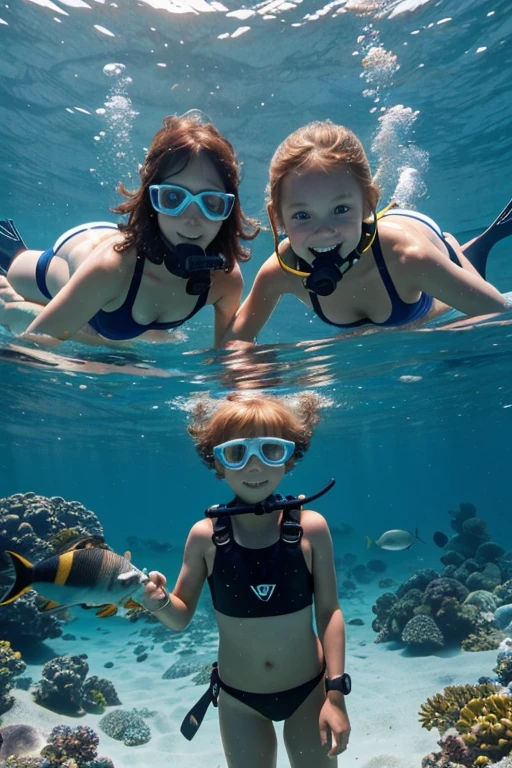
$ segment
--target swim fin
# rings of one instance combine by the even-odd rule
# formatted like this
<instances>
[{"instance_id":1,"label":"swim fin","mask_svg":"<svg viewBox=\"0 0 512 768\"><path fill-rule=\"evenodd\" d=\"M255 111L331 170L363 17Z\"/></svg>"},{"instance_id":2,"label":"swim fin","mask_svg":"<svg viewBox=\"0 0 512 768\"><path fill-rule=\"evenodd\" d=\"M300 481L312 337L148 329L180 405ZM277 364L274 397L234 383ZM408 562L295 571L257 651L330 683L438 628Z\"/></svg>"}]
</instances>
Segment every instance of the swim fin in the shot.
<instances>
[{"instance_id":1,"label":"swim fin","mask_svg":"<svg viewBox=\"0 0 512 768\"><path fill-rule=\"evenodd\" d=\"M27 247L13 221L10 219L0 221L0 275L6 275L13 259L20 251L27 250Z\"/></svg>"},{"instance_id":2,"label":"swim fin","mask_svg":"<svg viewBox=\"0 0 512 768\"><path fill-rule=\"evenodd\" d=\"M493 246L500 240L512 235L512 198L507 205L501 212L491 225L463 250L464 255L476 269L482 277L486 278L486 267L489 254Z\"/></svg>"}]
</instances>

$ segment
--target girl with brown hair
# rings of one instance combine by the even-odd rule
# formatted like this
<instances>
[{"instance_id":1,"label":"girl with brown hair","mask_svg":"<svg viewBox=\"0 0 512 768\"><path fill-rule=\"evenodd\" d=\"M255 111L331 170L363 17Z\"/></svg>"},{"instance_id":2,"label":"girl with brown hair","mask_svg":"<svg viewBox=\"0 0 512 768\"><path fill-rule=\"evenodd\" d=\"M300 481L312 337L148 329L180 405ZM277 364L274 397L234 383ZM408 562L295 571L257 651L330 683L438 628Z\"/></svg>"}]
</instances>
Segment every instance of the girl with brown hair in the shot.
<instances>
[{"instance_id":1,"label":"girl with brown hair","mask_svg":"<svg viewBox=\"0 0 512 768\"><path fill-rule=\"evenodd\" d=\"M205 305L213 305L215 313L214 345L220 345L239 305L243 284L239 263L250 258L240 239L252 240L259 231L254 222L243 215L238 196L240 179L238 162L232 146L212 124L185 117L166 116L163 128L155 135L140 171L141 187L132 193L119 183L118 190L127 199L112 210L128 217L126 224L95 222L78 226L62 235L53 247L44 252L27 249L13 222L9 220L0 222L0 274L6 274L0 287L0 322L16 333L45 334L61 340L72 338L96 344L106 340L122 341L144 335L144 339L166 340L163 331L181 326Z\"/></svg>"}]
</instances>

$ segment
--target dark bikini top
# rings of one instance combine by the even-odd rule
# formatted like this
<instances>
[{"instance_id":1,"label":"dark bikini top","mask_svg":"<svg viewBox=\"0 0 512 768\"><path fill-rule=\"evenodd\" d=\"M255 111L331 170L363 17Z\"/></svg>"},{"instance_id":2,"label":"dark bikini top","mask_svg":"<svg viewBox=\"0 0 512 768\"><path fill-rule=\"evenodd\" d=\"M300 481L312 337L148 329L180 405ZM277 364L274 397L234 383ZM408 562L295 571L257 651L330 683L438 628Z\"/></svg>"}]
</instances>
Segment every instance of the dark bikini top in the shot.
<instances>
[{"instance_id":1,"label":"dark bikini top","mask_svg":"<svg viewBox=\"0 0 512 768\"><path fill-rule=\"evenodd\" d=\"M300 542L302 533L299 510L284 511L280 527L280 537L277 542L267 547L255 549L243 547L235 541L231 520L228 515L214 520L214 532L212 539L216 546L213 570L208 580L214 608L221 614L238 618L279 616L295 612L313 604L313 577L306 564Z\"/></svg>"},{"instance_id":2,"label":"dark bikini top","mask_svg":"<svg viewBox=\"0 0 512 768\"><path fill-rule=\"evenodd\" d=\"M155 322L145 325L136 322L132 316L132 308L138 292L142 278L145 260L145 256L137 255L134 272L126 298L122 306L111 312L100 310L88 321L92 328L106 338L114 340L126 340L134 338L150 330L167 330L179 327L201 310L207 301L209 289L200 294L196 304L191 313L181 320L164 323Z\"/></svg>"},{"instance_id":3,"label":"dark bikini top","mask_svg":"<svg viewBox=\"0 0 512 768\"><path fill-rule=\"evenodd\" d=\"M342 328L352 328L369 324L380 326L398 326L411 323L425 316L433 306L433 297L426 293L422 292L418 301L411 303L404 302L398 294L390 275L384 259L377 231L371 248L382 280L391 301L392 308L390 316L383 322L375 322L368 318L362 318L354 322L342 324L334 322L328 319L321 308L318 295L310 291L309 295L315 312L325 323ZM451 257L451 246L445 241Z\"/></svg>"}]
</instances>

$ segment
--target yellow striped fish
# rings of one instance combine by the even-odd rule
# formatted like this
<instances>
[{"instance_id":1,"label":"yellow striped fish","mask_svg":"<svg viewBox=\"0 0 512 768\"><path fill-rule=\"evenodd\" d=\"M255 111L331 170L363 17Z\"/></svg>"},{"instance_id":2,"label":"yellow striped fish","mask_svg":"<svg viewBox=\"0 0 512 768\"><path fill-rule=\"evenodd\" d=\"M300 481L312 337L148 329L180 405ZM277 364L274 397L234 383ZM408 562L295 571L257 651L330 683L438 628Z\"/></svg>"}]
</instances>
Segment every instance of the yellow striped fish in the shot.
<instances>
[{"instance_id":1,"label":"yellow striped fish","mask_svg":"<svg viewBox=\"0 0 512 768\"><path fill-rule=\"evenodd\" d=\"M113 616L117 611L119 605L131 608L137 605L130 597L148 580L146 574L138 569L127 559L108 549L89 548L74 550L50 557L33 565L22 556L9 550L5 550L12 560L16 576L15 583L0 602L0 606L10 603L32 588L48 600L42 610L49 613L55 613L74 605L79 605L85 608L100 607L96 615L102 617Z\"/></svg>"}]
</instances>

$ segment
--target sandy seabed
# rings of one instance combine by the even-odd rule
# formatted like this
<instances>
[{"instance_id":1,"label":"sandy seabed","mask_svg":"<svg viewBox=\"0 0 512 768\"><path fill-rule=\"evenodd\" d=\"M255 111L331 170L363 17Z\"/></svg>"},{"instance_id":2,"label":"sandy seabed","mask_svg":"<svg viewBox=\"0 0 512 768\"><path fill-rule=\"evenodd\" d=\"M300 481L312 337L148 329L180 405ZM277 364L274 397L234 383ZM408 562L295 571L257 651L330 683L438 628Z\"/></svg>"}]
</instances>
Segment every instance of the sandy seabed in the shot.
<instances>
[{"instance_id":1,"label":"sandy seabed","mask_svg":"<svg viewBox=\"0 0 512 768\"><path fill-rule=\"evenodd\" d=\"M111 757L116 768L199 768L226 768L219 734L217 710L210 706L203 724L192 742L185 740L179 730L183 717L207 688L191 682L192 677L164 680L161 675L176 661L194 661L194 656L182 655L186 646L175 633L169 632L170 639L178 642L169 654L149 636L141 636L140 629L152 626L141 622L132 624L120 618L99 620L76 609L77 619L65 628L76 636L77 641L51 640L47 644L57 655L88 653L89 674L109 678L114 684L124 710L147 708L157 713L146 720L152 735L149 743L134 747L128 747L104 734L98 726L101 715L87 714L81 717L69 717L58 715L35 704L29 691L15 690L16 704L2 717L4 725L23 722L39 728L46 734L57 724L89 725L99 734L100 741L97 755ZM422 757L437 747L438 731L427 732L418 722L419 706L430 696L442 690L445 686L476 682L481 675L491 675L496 660L497 651L474 653L444 651L430 656L413 656L391 644L374 644L375 635L371 628L371 606L376 595L368 595L344 602L345 621L361 617L365 623L361 626L347 624L347 670L352 676L353 690L346 702L353 730L348 750L337 762L344 768L420 768ZM279 742L277 768L290 768L281 736L282 723L276 723ZM211 647L201 647L201 661L215 660L215 640L212 635ZM26 673L36 681L40 679L43 663L27 665ZM138 645L146 646L148 657L137 663L134 651ZM106 662L114 662L114 667L105 669Z\"/></svg>"}]
</instances>

